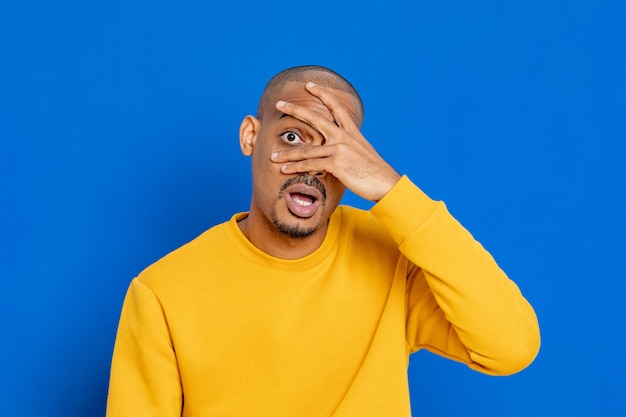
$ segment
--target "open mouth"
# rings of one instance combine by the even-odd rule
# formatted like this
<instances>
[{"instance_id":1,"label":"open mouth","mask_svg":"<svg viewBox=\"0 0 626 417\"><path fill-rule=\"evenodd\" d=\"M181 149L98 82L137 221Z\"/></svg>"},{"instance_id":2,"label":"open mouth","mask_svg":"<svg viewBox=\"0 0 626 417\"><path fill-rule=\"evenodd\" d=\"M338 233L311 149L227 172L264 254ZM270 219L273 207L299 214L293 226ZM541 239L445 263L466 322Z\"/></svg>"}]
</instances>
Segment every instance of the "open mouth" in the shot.
<instances>
[{"instance_id":1,"label":"open mouth","mask_svg":"<svg viewBox=\"0 0 626 417\"><path fill-rule=\"evenodd\" d=\"M290 212L295 216L301 218L309 218L313 216L320 206L321 196L315 188L303 185L296 185L285 194L287 206Z\"/></svg>"},{"instance_id":2,"label":"open mouth","mask_svg":"<svg viewBox=\"0 0 626 417\"><path fill-rule=\"evenodd\" d=\"M307 207L313 204L317 199L313 196L305 194L299 193L291 193L290 196L296 203L304 207Z\"/></svg>"},{"instance_id":3,"label":"open mouth","mask_svg":"<svg viewBox=\"0 0 626 417\"><path fill-rule=\"evenodd\" d=\"M322 182L316 178L306 175L301 175L291 178L284 183L280 190L280 194L284 199L291 214L299 218L309 218L313 216L326 199L326 189Z\"/></svg>"}]
</instances>

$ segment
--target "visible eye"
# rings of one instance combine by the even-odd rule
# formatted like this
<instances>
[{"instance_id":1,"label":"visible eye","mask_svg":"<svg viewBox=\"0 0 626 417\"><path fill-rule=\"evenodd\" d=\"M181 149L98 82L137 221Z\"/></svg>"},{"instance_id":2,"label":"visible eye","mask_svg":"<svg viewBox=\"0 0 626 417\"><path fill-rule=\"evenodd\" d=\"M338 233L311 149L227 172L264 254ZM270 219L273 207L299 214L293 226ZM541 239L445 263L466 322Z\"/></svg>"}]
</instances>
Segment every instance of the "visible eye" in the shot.
<instances>
[{"instance_id":1,"label":"visible eye","mask_svg":"<svg viewBox=\"0 0 626 417\"><path fill-rule=\"evenodd\" d=\"M291 145L304 143L304 142L299 133L292 131L288 131L280 135L282 140L286 143Z\"/></svg>"}]
</instances>

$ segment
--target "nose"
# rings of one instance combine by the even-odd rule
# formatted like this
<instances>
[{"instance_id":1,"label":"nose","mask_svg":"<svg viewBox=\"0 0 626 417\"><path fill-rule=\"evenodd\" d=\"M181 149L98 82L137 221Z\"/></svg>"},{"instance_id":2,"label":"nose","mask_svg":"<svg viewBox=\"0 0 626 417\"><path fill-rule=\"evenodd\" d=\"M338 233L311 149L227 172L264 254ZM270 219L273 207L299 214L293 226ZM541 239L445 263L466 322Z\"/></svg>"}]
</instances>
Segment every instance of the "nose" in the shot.
<instances>
[{"instance_id":1,"label":"nose","mask_svg":"<svg viewBox=\"0 0 626 417\"><path fill-rule=\"evenodd\" d=\"M316 134L313 140L312 145L318 146L322 146L326 143L326 139L323 135L318 132L316 132ZM314 176L318 178L322 178L326 176L326 171L321 170L323 171L308 171L308 175L310 176Z\"/></svg>"},{"instance_id":2,"label":"nose","mask_svg":"<svg viewBox=\"0 0 626 417\"><path fill-rule=\"evenodd\" d=\"M323 134L316 130L312 132L313 134L312 142L311 143L318 146L320 145L324 145L326 142L326 138Z\"/></svg>"},{"instance_id":3,"label":"nose","mask_svg":"<svg viewBox=\"0 0 626 417\"><path fill-rule=\"evenodd\" d=\"M318 178L324 178L326 175L326 171L309 171L308 174L310 176L314 176Z\"/></svg>"}]
</instances>

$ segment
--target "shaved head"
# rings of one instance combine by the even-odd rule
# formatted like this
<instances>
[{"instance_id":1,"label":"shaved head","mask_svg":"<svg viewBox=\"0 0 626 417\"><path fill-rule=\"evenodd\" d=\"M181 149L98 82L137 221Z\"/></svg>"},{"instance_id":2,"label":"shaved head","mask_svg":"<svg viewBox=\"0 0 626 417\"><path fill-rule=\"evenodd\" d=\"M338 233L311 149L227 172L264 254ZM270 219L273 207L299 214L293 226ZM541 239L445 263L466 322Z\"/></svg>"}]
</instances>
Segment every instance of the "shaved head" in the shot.
<instances>
[{"instance_id":1,"label":"shaved head","mask_svg":"<svg viewBox=\"0 0 626 417\"><path fill-rule=\"evenodd\" d=\"M273 107L278 100L277 94L281 91L282 87L288 82L313 82L321 86L349 93L355 97L358 101L362 118L364 111L363 104L359 94L350 82L334 71L326 67L313 65L297 66L282 71L274 76L267 84L260 99L257 112L257 119L262 120L264 111L269 107Z\"/></svg>"}]
</instances>

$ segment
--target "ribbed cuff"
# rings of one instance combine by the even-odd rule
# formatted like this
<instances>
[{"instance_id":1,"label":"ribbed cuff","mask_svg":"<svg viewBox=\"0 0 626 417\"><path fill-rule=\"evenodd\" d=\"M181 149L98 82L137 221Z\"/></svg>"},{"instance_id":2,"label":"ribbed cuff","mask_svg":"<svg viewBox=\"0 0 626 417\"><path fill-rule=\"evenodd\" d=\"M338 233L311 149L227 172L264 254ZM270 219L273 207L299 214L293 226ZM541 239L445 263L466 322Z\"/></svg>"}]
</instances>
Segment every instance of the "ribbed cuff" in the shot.
<instances>
[{"instance_id":1,"label":"ribbed cuff","mask_svg":"<svg viewBox=\"0 0 626 417\"><path fill-rule=\"evenodd\" d=\"M420 189L404 174L393 188L375 205L370 210L373 215L385 225L396 242L400 244L424 223L441 203L432 199L428 196Z\"/></svg>"}]
</instances>

